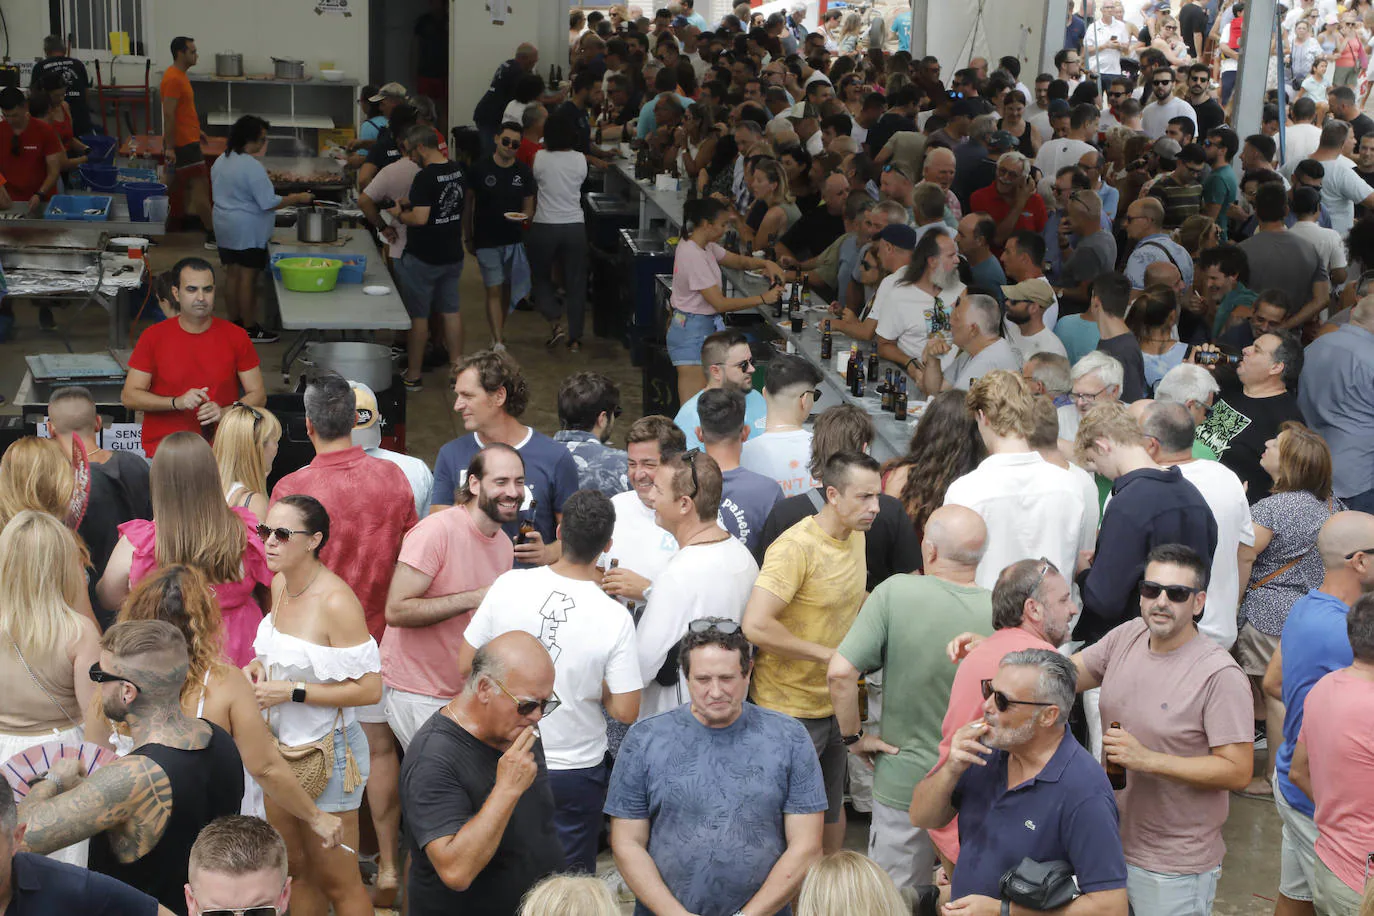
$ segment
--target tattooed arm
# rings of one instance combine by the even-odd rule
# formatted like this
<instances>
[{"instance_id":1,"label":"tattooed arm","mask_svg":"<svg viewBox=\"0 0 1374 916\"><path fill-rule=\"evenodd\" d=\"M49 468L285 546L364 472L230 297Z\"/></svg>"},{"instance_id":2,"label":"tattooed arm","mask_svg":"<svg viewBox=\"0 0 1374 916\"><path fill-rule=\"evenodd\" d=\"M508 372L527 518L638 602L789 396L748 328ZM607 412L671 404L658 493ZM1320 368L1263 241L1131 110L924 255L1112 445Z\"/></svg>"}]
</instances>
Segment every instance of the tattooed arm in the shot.
<instances>
[{"instance_id":1,"label":"tattooed arm","mask_svg":"<svg viewBox=\"0 0 1374 916\"><path fill-rule=\"evenodd\" d=\"M19 807L19 819L27 824L23 845L30 851L47 854L102 832L109 832L113 851L120 861L130 862L147 853L161 837L170 816L172 805L170 782L162 769L148 757L131 755L101 768L89 777L76 780L75 786L64 791L61 787L67 780L46 780L36 785Z\"/></svg>"}]
</instances>

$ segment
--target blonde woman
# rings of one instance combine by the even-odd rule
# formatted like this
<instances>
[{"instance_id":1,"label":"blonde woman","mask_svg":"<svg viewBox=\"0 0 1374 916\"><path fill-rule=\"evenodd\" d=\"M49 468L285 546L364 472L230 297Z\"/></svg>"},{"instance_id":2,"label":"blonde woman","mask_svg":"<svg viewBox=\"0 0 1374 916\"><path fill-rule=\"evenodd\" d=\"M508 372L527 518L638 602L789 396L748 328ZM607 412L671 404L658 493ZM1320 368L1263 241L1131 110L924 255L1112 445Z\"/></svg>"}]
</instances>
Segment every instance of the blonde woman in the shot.
<instances>
[{"instance_id":1,"label":"blonde woman","mask_svg":"<svg viewBox=\"0 0 1374 916\"><path fill-rule=\"evenodd\" d=\"M269 507L267 477L278 451L282 428L278 419L267 409L236 403L224 410L217 428L212 450L218 467L225 500L230 507L249 509L257 521L264 521Z\"/></svg>"},{"instance_id":2,"label":"blonde woman","mask_svg":"<svg viewBox=\"0 0 1374 916\"><path fill-rule=\"evenodd\" d=\"M619 916L621 911L606 882L593 876L555 875L544 879L529 890L523 898L518 916Z\"/></svg>"},{"instance_id":3,"label":"blonde woman","mask_svg":"<svg viewBox=\"0 0 1374 916\"><path fill-rule=\"evenodd\" d=\"M903 900L891 878L870 858L851 850L843 850L823 858L808 871L801 886L796 916L849 916L854 913L869 916L908 916L913 911Z\"/></svg>"},{"instance_id":4,"label":"blonde woman","mask_svg":"<svg viewBox=\"0 0 1374 916\"><path fill-rule=\"evenodd\" d=\"M118 609L133 587L156 568L177 564L194 565L210 582L222 612L224 659L238 667L253 659L252 642L264 613L254 590L271 586L262 540L256 534L258 519L246 508L230 508L225 501L218 468L209 444L196 433L178 432L160 443L149 474L154 520L133 520L118 527L121 534L97 588L98 599L106 609Z\"/></svg>"},{"instance_id":5,"label":"blonde woman","mask_svg":"<svg viewBox=\"0 0 1374 916\"><path fill-rule=\"evenodd\" d=\"M1188 52L1187 46L1180 32L1178 21L1172 15L1160 15L1155 21L1159 32L1152 35L1151 47L1163 53L1170 66L1176 67L1185 66L1193 62Z\"/></svg>"},{"instance_id":6,"label":"blonde woman","mask_svg":"<svg viewBox=\"0 0 1374 916\"><path fill-rule=\"evenodd\" d=\"M779 161L766 157L755 164L750 177L750 189L756 201L743 218L737 218L737 230L748 251L771 248L793 223L800 218L800 212L790 191L786 174Z\"/></svg>"},{"instance_id":7,"label":"blonde woman","mask_svg":"<svg viewBox=\"0 0 1374 916\"><path fill-rule=\"evenodd\" d=\"M851 12L846 15L842 25L838 41L839 53L843 55L856 54L860 49L859 45L864 32L861 14L855 12Z\"/></svg>"},{"instance_id":8,"label":"blonde woman","mask_svg":"<svg viewBox=\"0 0 1374 916\"><path fill-rule=\"evenodd\" d=\"M0 760L52 739L74 744L83 741L83 710L91 709L94 686L87 673L99 657L99 634L94 622L75 611L78 596L86 596L86 585L75 535L53 516L36 510L21 510L0 530L0 688L5 699L0 705ZM86 865L86 841L55 852L52 857L81 866Z\"/></svg>"}]
</instances>

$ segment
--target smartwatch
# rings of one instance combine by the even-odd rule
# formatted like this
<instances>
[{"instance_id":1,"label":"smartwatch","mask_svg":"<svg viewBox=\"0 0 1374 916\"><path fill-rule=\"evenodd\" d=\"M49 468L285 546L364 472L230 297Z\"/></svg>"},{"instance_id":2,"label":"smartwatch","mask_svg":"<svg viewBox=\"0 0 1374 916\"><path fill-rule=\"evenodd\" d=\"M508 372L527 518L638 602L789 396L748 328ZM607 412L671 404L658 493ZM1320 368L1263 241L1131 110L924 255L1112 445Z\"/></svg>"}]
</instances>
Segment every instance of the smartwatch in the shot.
<instances>
[{"instance_id":1,"label":"smartwatch","mask_svg":"<svg viewBox=\"0 0 1374 916\"><path fill-rule=\"evenodd\" d=\"M841 738L842 744L847 747L851 746L858 742L865 734L864 730L861 728L855 735L843 736Z\"/></svg>"},{"instance_id":2,"label":"smartwatch","mask_svg":"<svg viewBox=\"0 0 1374 916\"><path fill-rule=\"evenodd\" d=\"M296 682L291 693L291 701L295 703L305 703L306 699L306 686L305 682Z\"/></svg>"}]
</instances>

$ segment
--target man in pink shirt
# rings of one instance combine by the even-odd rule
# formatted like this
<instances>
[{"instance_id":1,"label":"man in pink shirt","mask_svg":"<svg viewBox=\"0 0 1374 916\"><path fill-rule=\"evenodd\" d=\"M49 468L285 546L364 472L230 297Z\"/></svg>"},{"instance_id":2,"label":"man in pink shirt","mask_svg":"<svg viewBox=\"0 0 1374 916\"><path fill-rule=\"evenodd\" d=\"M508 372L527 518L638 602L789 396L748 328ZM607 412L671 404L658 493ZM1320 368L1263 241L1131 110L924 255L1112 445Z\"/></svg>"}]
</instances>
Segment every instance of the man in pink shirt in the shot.
<instances>
[{"instance_id":1,"label":"man in pink shirt","mask_svg":"<svg viewBox=\"0 0 1374 916\"><path fill-rule=\"evenodd\" d=\"M1353 655L1353 665L1323 676L1306 696L1303 721L1289 770L1289 779L1315 802L1315 819L1318 831L1312 901L1319 916L1356 913L1360 908L1368 870L1366 863L1374 831L1374 595L1366 594L1351 607L1345 624Z\"/></svg>"},{"instance_id":2,"label":"man in pink shirt","mask_svg":"<svg viewBox=\"0 0 1374 916\"><path fill-rule=\"evenodd\" d=\"M406 226L397 220L389 224L382 218L382 210L398 200L408 198L411 185L420 168L407 154L403 140L398 140L400 158L382 168L360 193L358 197L359 208L367 219L389 243L389 254L393 261L398 260L406 248Z\"/></svg>"},{"instance_id":3,"label":"man in pink shirt","mask_svg":"<svg viewBox=\"0 0 1374 916\"><path fill-rule=\"evenodd\" d=\"M496 442L479 451L470 462L458 505L422 519L405 537L387 599L387 630L381 647L387 721L404 751L415 733L434 712L462 691L465 680L455 662L469 621L493 580L513 567L513 545L500 525L516 520L524 492L524 463L517 450Z\"/></svg>"},{"instance_id":4,"label":"man in pink shirt","mask_svg":"<svg viewBox=\"0 0 1374 916\"><path fill-rule=\"evenodd\" d=\"M942 737L936 769L947 759L953 735L958 729L982 716L985 699L982 692L982 681L995 677L1003 657L1010 653L1033 648L1054 650L1067 639L1071 620L1077 609L1071 598L1069 584L1052 562L1043 558L1021 560L1003 568L992 592L993 635L970 642L966 633L950 644L951 656L957 660L960 653L967 651L956 672L942 726ZM958 822L957 818L944 827L930 830L929 834L944 861L947 873L951 874L959 853Z\"/></svg>"}]
</instances>

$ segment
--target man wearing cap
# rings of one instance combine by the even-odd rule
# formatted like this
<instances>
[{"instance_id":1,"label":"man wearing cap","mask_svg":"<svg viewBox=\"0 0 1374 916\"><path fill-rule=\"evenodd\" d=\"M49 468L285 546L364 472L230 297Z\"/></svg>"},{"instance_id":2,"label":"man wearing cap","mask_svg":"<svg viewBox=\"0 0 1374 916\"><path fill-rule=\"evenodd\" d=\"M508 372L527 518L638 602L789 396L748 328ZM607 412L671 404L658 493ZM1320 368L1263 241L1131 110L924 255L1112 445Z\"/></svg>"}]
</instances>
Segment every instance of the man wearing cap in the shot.
<instances>
[{"instance_id":1,"label":"man wearing cap","mask_svg":"<svg viewBox=\"0 0 1374 916\"><path fill-rule=\"evenodd\" d=\"M475 107L472 118L479 130L482 140L484 152L490 152L493 147L505 107L514 97L515 86L521 76L533 72L538 63L539 56L536 46L527 42L518 46L514 57L506 61L496 70L489 87Z\"/></svg>"},{"instance_id":2,"label":"man wearing cap","mask_svg":"<svg viewBox=\"0 0 1374 916\"><path fill-rule=\"evenodd\" d=\"M1047 213L1043 199L1036 192L1036 184L1030 160L1018 152L1006 152L997 160L996 177L993 183L973 193L970 199L970 210L986 213L996 222L995 243L997 253L1014 232L1020 230L1043 231L1047 220Z\"/></svg>"},{"instance_id":3,"label":"man wearing cap","mask_svg":"<svg viewBox=\"0 0 1374 916\"><path fill-rule=\"evenodd\" d=\"M1191 143L1177 153L1176 165L1172 172L1164 176L1149 189L1149 196L1162 202L1165 211L1164 228L1170 230L1180 228L1186 219L1199 213L1202 202L1201 175L1206 168L1207 156L1205 151L1199 144Z\"/></svg>"},{"instance_id":4,"label":"man wearing cap","mask_svg":"<svg viewBox=\"0 0 1374 916\"><path fill-rule=\"evenodd\" d=\"M366 455L388 461L400 468L410 485L415 501L417 517L422 519L428 515L433 482L432 472L422 459L381 447L382 433L386 421L379 408L376 396L370 387L360 382L350 381L349 385L354 391L356 403L356 420L352 435L352 444L361 447Z\"/></svg>"},{"instance_id":5,"label":"man wearing cap","mask_svg":"<svg viewBox=\"0 0 1374 916\"><path fill-rule=\"evenodd\" d=\"M911 256L918 240L916 230L904 223L891 223L872 237L872 243L861 257L867 260L875 260L880 267L883 278L878 284L867 308L855 315L847 308L839 321L832 321L832 332L841 333L856 339L874 340L882 308L895 297L894 288L901 280L911 262Z\"/></svg>"},{"instance_id":6,"label":"man wearing cap","mask_svg":"<svg viewBox=\"0 0 1374 916\"><path fill-rule=\"evenodd\" d=\"M1197 132L1197 117L1192 105L1183 99L1172 94L1175 83L1174 70L1167 65L1156 69L1149 79L1153 97L1142 113L1142 123L1147 136L1154 139L1164 136L1169 121L1176 117L1186 117L1194 124L1194 136Z\"/></svg>"},{"instance_id":7,"label":"man wearing cap","mask_svg":"<svg viewBox=\"0 0 1374 916\"><path fill-rule=\"evenodd\" d=\"M1036 353L1047 352L1067 357L1066 349L1054 332L1045 326L1043 314L1056 303L1053 291L1046 283L1031 281L1003 286L999 289L1005 300L1005 318L1017 327L1019 334L1009 341L1023 364Z\"/></svg>"}]
</instances>

